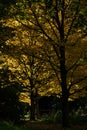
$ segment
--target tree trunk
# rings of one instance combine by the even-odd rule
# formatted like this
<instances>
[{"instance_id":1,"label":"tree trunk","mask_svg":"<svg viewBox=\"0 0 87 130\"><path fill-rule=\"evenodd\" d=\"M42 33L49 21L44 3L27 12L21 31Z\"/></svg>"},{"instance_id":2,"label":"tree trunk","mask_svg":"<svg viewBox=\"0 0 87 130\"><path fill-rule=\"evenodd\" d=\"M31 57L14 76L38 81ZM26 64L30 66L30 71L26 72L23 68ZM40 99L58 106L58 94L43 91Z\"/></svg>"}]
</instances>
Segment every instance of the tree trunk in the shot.
<instances>
[{"instance_id":1,"label":"tree trunk","mask_svg":"<svg viewBox=\"0 0 87 130\"><path fill-rule=\"evenodd\" d=\"M40 99L36 98L35 103L35 115L36 119L40 119L39 107L39 103L38 100Z\"/></svg>"},{"instance_id":2,"label":"tree trunk","mask_svg":"<svg viewBox=\"0 0 87 130\"><path fill-rule=\"evenodd\" d=\"M68 105L68 98L66 97L66 93L64 97L64 95L62 95L62 127L65 128L69 126L69 118Z\"/></svg>"},{"instance_id":3,"label":"tree trunk","mask_svg":"<svg viewBox=\"0 0 87 130\"><path fill-rule=\"evenodd\" d=\"M62 95L62 124L63 128L68 126L68 94L67 83L66 78L67 80L67 73L65 63L65 46L61 45L60 48L60 69L61 81Z\"/></svg>"},{"instance_id":4,"label":"tree trunk","mask_svg":"<svg viewBox=\"0 0 87 130\"><path fill-rule=\"evenodd\" d=\"M31 103L30 116L30 120L35 120L35 107L34 94L32 90L31 95Z\"/></svg>"}]
</instances>

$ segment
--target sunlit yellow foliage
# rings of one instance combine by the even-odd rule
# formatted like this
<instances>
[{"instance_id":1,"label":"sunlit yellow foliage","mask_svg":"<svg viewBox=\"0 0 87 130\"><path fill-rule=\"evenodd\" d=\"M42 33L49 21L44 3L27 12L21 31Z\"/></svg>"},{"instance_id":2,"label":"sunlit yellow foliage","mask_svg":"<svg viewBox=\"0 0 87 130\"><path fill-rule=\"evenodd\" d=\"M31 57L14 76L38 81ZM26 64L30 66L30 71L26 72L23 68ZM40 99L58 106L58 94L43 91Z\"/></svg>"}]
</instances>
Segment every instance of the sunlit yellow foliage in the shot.
<instances>
[{"instance_id":1,"label":"sunlit yellow foliage","mask_svg":"<svg viewBox=\"0 0 87 130\"><path fill-rule=\"evenodd\" d=\"M56 73L52 78L52 80L43 85L36 84L36 88L38 89L38 93L41 95L45 95L55 93L59 94L59 96L61 96L61 92L60 81L61 83L60 77L60 73L59 69L60 65L59 64L59 60L54 50L53 45L55 45L57 49L58 53L59 51L59 46L62 44L65 46L66 52L65 58L66 62L66 69L69 70L72 65L75 64L75 67L68 72L67 77L67 81L68 87L74 82L72 81L77 81L79 76L79 78L81 78L86 75L87 75L87 61L85 61L87 57L87 37L81 37L83 36L80 29L74 29L70 35L69 34L68 40L67 42L61 43L59 41L59 34L58 27L54 19L51 19L50 17L44 9L46 5L39 3L40 4L36 3L38 5L32 5L31 10L27 5L25 11L25 16L18 16L14 19L7 19L6 23L2 25L5 26L11 27L15 29L14 31L15 35L10 38L6 38L9 36L4 36L7 45L11 46L11 48L12 49L8 50L8 53L4 59L2 56L2 60L4 61L6 57L6 64L8 64L9 68L12 72L16 72L16 79L14 80L17 80L26 86L30 86L29 76L30 77L32 76L31 72L32 70L34 74L33 78L35 78L35 67L39 67L38 63L39 63L41 59L39 58L44 58L44 64L41 60L42 67L40 71L40 73L37 77L41 80L46 77L53 73L52 66L54 67L55 72L57 72L57 76ZM76 83L69 92L73 95L71 95L71 98L76 98L80 96L84 96L85 94L85 90L84 88L81 92L77 92L83 87L83 89L86 83L87 85L87 81L85 81L80 84ZM71 20L72 15L68 17L67 9L66 14L67 18L64 22L64 28L65 38L67 34L70 26ZM35 61L33 65L33 71L30 67L30 64L32 60L32 54L34 53L36 57ZM27 94L22 93L20 99L21 100L23 100L23 98L26 94L28 96L28 94ZM61 12L58 12L59 18L60 22L61 20ZM46 64L49 60L50 59L51 68L49 64ZM67 0L65 4L70 4L69 2L71 1ZM42 31L38 26L39 23L42 28ZM25 17L26 15L26 20L21 17ZM33 11L35 11L35 14L34 13ZM37 21L37 23L36 24L36 19ZM2 35L0 37L2 37L3 33ZM35 17L36 16L37 20ZM47 39L52 39L50 40Z\"/></svg>"}]
</instances>

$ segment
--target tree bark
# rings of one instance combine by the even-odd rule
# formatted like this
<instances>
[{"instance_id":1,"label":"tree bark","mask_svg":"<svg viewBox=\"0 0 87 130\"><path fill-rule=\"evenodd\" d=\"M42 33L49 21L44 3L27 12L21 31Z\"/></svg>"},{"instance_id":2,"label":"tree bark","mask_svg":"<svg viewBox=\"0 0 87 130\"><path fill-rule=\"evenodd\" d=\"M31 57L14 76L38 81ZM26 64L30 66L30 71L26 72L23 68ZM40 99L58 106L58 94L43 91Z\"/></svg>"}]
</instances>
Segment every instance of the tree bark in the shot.
<instances>
[{"instance_id":1,"label":"tree bark","mask_svg":"<svg viewBox=\"0 0 87 130\"><path fill-rule=\"evenodd\" d=\"M30 115L30 120L35 120L35 107L34 94L32 90L31 95L31 102Z\"/></svg>"},{"instance_id":2,"label":"tree bark","mask_svg":"<svg viewBox=\"0 0 87 130\"><path fill-rule=\"evenodd\" d=\"M62 125L63 127L67 127L68 125L68 98L69 94L68 96L67 82L67 73L65 63L65 46L61 45L60 48L60 69L61 81L62 95Z\"/></svg>"},{"instance_id":3,"label":"tree bark","mask_svg":"<svg viewBox=\"0 0 87 130\"><path fill-rule=\"evenodd\" d=\"M35 115L36 119L40 119L39 107L39 103L38 100L40 100L36 98L35 103Z\"/></svg>"}]
</instances>

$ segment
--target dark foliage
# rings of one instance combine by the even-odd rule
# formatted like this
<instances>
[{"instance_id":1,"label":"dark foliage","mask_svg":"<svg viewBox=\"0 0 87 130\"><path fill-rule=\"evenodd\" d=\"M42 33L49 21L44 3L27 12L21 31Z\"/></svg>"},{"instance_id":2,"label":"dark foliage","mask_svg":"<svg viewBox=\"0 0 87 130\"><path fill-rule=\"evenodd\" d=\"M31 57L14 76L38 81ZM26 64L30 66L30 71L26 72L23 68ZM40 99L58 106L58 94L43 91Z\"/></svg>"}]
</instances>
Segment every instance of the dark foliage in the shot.
<instances>
[{"instance_id":1,"label":"dark foliage","mask_svg":"<svg viewBox=\"0 0 87 130\"><path fill-rule=\"evenodd\" d=\"M25 110L26 106L27 105L21 102L19 102L19 94L17 89L13 86L8 86L10 87L0 88L0 118L4 120L10 120L14 122L18 122L19 121L21 117L23 117L26 112Z\"/></svg>"},{"instance_id":2,"label":"dark foliage","mask_svg":"<svg viewBox=\"0 0 87 130\"><path fill-rule=\"evenodd\" d=\"M24 113L25 115L27 111L27 107L26 104L19 101L20 91L21 93L21 88L20 84L16 82L12 82L9 80L9 76L11 76L11 72L8 68L4 68L1 70L0 81L0 119L4 120L8 120L12 121L16 123L19 122L21 117L24 117Z\"/></svg>"}]
</instances>

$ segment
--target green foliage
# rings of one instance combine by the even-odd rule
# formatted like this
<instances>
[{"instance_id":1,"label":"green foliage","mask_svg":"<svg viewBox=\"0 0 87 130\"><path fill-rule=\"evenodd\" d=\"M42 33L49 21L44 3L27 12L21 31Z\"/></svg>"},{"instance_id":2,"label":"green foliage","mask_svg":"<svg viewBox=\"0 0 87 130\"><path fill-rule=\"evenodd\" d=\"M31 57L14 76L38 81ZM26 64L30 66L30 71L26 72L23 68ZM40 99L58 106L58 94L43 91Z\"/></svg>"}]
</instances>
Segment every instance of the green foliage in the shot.
<instances>
[{"instance_id":1,"label":"green foliage","mask_svg":"<svg viewBox=\"0 0 87 130\"><path fill-rule=\"evenodd\" d=\"M79 107L79 109L70 116L72 122L78 124L78 123L82 124L86 122L87 122L87 113L82 112L84 111L83 108ZM87 109L86 110L87 112Z\"/></svg>"},{"instance_id":2,"label":"green foliage","mask_svg":"<svg viewBox=\"0 0 87 130\"><path fill-rule=\"evenodd\" d=\"M0 4L0 17L3 17L7 15L6 9L3 3L1 1Z\"/></svg>"},{"instance_id":3,"label":"green foliage","mask_svg":"<svg viewBox=\"0 0 87 130\"><path fill-rule=\"evenodd\" d=\"M73 15L73 14L76 10L77 17L76 15L76 19L74 25L75 28L79 28L83 31L84 35L87 35L87 30L86 32L87 28L87 7L86 6L87 4L85 0L81 1L77 0L73 0L70 7L71 15Z\"/></svg>"},{"instance_id":4,"label":"green foliage","mask_svg":"<svg viewBox=\"0 0 87 130\"><path fill-rule=\"evenodd\" d=\"M46 9L49 10L52 6L53 1L51 0L45 0Z\"/></svg>"},{"instance_id":5,"label":"green foliage","mask_svg":"<svg viewBox=\"0 0 87 130\"><path fill-rule=\"evenodd\" d=\"M61 123L61 119L62 115L61 111L59 111L59 110L55 112L55 110L53 110L48 117L48 120L53 123Z\"/></svg>"},{"instance_id":6,"label":"green foliage","mask_svg":"<svg viewBox=\"0 0 87 130\"><path fill-rule=\"evenodd\" d=\"M35 130L37 129L27 128L19 127L15 126L8 122L0 122L0 130Z\"/></svg>"},{"instance_id":7,"label":"green foliage","mask_svg":"<svg viewBox=\"0 0 87 130\"><path fill-rule=\"evenodd\" d=\"M8 12L12 13L10 11L12 5L15 5L18 0L0 0L0 17L3 17L1 18L5 17L5 18L9 16L10 15L12 14L8 14L10 13Z\"/></svg>"},{"instance_id":8,"label":"green foliage","mask_svg":"<svg viewBox=\"0 0 87 130\"><path fill-rule=\"evenodd\" d=\"M0 0L0 4L1 3L4 5L8 5L8 6L17 2L17 0Z\"/></svg>"}]
</instances>

